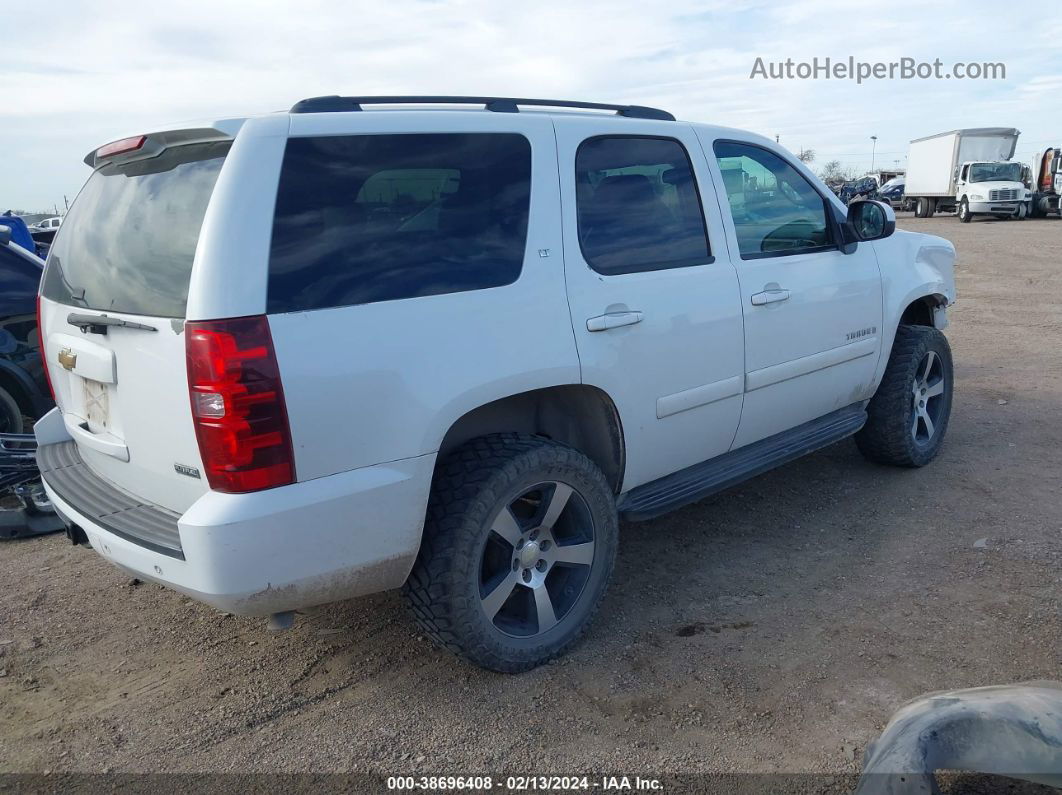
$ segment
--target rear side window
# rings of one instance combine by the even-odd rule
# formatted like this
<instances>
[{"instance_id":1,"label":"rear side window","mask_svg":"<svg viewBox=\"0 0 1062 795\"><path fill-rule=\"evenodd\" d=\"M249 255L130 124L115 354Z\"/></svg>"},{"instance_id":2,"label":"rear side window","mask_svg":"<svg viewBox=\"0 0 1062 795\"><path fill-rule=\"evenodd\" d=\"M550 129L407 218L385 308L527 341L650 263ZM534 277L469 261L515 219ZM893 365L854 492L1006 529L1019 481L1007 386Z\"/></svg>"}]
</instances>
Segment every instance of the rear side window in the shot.
<instances>
[{"instance_id":1,"label":"rear side window","mask_svg":"<svg viewBox=\"0 0 1062 795\"><path fill-rule=\"evenodd\" d=\"M531 152L529 140L519 134L447 134L438 133L293 138L288 141L279 183L271 251L267 307L270 313L317 309L497 287L514 282L520 274L525 255L531 184Z\"/></svg>"},{"instance_id":2,"label":"rear side window","mask_svg":"<svg viewBox=\"0 0 1062 795\"><path fill-rule=\"evenodd\" d=\"M43 296L67 305L141 315L178 318L184 317L193 260L207 205L229 146L228 142L171 147L156 157L119 165L106 165L94 171L58 230L49 254L42 290Z\"/></svg>"},{"instance_id":3,"label":"rear side window","mask_svg":"<svg viewBox=\"0 0 1062 795\"><path fill-rule=\"evenodd\" d=\"M711 260L703 213L690 161L684 147L675 139L625 136L605 136L588 139L581 144L576 155L576 178L579 239L584 258L593 269L604 274L617 274L705 264Z\"/></svg>"}]
</instances>

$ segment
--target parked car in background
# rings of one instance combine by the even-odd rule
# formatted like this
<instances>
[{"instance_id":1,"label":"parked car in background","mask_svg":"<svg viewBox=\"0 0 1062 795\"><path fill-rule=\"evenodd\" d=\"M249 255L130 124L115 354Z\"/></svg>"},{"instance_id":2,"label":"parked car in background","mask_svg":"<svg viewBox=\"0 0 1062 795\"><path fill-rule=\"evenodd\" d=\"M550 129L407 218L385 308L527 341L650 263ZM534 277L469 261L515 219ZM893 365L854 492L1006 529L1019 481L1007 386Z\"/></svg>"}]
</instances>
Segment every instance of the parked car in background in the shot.
<instances>
[{"instance_id":1,"label":"parked car in background","mask_svg":"<svg viewBox=\"0 0 1062 795\"><path fill-rule=\"evenodd\" d=\"M54 217L50 218L44 219L30 227L31 231L56 231L60 226L62 221L62 217Z\"/></svg>"},{"instance_id":2,"label":"parked car in background","mask_svg":"<svg viewBox=\"0 0 1062 795\"><path fill-rule=\"evenodd\" d=\"M877 197L879 200L888 202L894 209L906 210L910 209L910 204L906 198L905 193L905 180L903 176L898 176L884 183L878 190Z\"/></svg>"},{"instance_id":3,"label":"parked car in background","mask_svg":"<svg viewBox=\"0 0 1062 795\"><path fill-rule=\"evenodd\" d=\"M8 210L0 215L0 225L4 226L9 230L5 237L10 244L19 246L28 251L36 253L31 229L26 223L24 219Z\"/></svg>"},{"instance_id":4,"label":"parked car in background","mask_svg":"<svg viewBox=\"0 0 1062 795\"><path fill-rule=\"evenodd\" d=\"M38 230L31 227L31 235L37 256L43 260L46 260L52 243L58 230L56 229Z\"/></svg>"},{"instance_id":5,"label":"parked car in background","mask_svg":"<svg viewBox=\"0 0 1062 795\"><path fill-rule=\"evenodd\" d=\"M878 185L876 181L873 177L868 176L845 182L836 193L843 203L847 205L859 200L877 199Z\"/></svg>"},{"instance_id":6,"label":"parked car in background","mask_svg":"<svg viewBox=\"0 0 1062 795\"><path fill-rule=\"evenodd\" d=\"M3 223L10 218L0 217L0 433L20 433L29 430L29 425L52 406L49 389L40 355L36 303L44 262L31 252L12 241L11 227Z\"/></svg>"},{"instance_id":7,"label":"parked car in background","mask_svg":"<svg viewBox=\"0 0 1062 795\"><path fill-rule=\"evenodd\" d=\"M902 180L906 171L902 169L879 169L867 174L876 180L877 184L882 187L886 184L898 178Z\"/></svg>"},{"instance_id":8,"label":"parked car in background","mask_svg":"<svg viewBox=\"0 0 1062 795\"><path fill-rule=\"evenodd\" d=\"M41 259L45 259L52 240L56 234L57 228L42 230L33 225L27 225L23 218L13 214L10 210L0 215L0 223L9 229L10 241L13 245L17 245L28 251L32 252Z\"/></svg>"},{"instance_id":9,"label":"parked car in background","mask_svg":"<svg viewBox=\"0 0 1062 795\"><path fill-rule=\"evenodd\" d=\"M68 214L48 260L39 300L45 356L59 406L37 422L38 460L48 496L76 539L124 570L235 614L270 616L274 628L288 625L301 608L401 586L426 634L442 646L492 670L522 672L561 654L580 636L595 612L616 561L620 517L634 521L661 515L848 436L871 461L905 467L925 466L940 451L950 416L953 377L945 308L954 300L954 247L939 237L896 230L893 209L874 200L842 205L806 166L770 139L733 129L683 122L656 108L505 98L332 98L303 99L287 113L186 125L118 140L87 155L93 171Z\"/></svg>"}]
</instances>

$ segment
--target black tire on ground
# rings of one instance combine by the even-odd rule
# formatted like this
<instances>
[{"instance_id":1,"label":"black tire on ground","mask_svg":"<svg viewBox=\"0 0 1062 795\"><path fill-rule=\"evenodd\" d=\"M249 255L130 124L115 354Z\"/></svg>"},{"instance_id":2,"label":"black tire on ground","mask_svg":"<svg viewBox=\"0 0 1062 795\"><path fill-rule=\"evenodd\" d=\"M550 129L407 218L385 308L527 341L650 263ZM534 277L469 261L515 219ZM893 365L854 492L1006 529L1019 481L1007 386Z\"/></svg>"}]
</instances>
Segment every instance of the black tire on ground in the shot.
<instances>
[{"instance_id":1,"label":"black tire on ground","mask_svg":"<svg viewBox=\"0 0 1062 795\"><path fill-rule=\"evenodd\" d=\"M969 210L968 200L964 197L960 202L958 214L960 222L965 223L969 223L972 219L972 215Z\"/></svg>"},{"instance_id":2,"label":"black tire on ground","mask_svg":"<svg viewBox=\"0 0 1062 795\"><path fill-rule=\"evenodd\" d=\"M25 430L22 410L13 396L0 386L0 433L21 433Z\"/></svg>"},{"instance_id":3,"label":"black tire on ground","mask_svg":"<svg viewBox=\"0 0 1062 795\"><path fill-rule=\"evenodd\" d=\"M927 201L927 212L925 217L932 218L935 214L937 210L937 198L928 198Z\"/></svg>"},{"instance_id":4,"label":"black tire on ground","mask_svg":"<svg viewBox=\"0 0 1062 795\"><path fill-rule=\"evenodd\" d=\"M901 325L898 329L883 379L867 408L868 421L854 437L860 451L867 459L878 463L909 467L920 467L932 461L941 448L950 417L953 389L953 371L951 351L946 337L933 327Z\"/></svg>"},{"instance_id":5,"label":"black tire on ground","mask_svg":"<svg viewBox=\"0 0 1062 795\"><path fill-rule=\"evenodd\" d=\"M915 217L922 218L927 217L928 207L928 199L920 196L915 203Z\"/></svg>"},{"instance_id":6,"label":"black tire on ground","mask_svg":"<svg viewBox=\"0 0 1062 795\"><path fill-rule=\"evenodd\" d=\"M544 438L517 434L495 434L474 439L453 452L438 466L430 495L421 549L403 591L419 624L435 642L479 666L505 673L524 672L562 654L580 637L598 607L614 565L618 539L618 521L613 492L601 471L581 452Z\"/></svg>"}]
</instances>

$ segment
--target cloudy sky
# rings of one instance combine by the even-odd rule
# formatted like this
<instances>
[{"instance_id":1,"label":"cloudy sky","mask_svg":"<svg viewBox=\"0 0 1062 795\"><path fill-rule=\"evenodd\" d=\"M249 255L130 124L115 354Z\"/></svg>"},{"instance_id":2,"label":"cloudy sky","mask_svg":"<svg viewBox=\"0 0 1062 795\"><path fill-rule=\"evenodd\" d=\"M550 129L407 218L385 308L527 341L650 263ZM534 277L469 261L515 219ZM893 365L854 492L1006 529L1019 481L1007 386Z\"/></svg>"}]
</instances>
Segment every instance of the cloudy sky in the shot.
<instances>
[{"instance_id":1,"label":"cloudy sky","mask_svg":"<svg viewBox=\"0 0 1062 795\"><path fill-rule=\"evenodd\" d=\"M1015 126L1023 131L1017 155L1027 161L1035 148L1062 140L1062 52L1057 5L968 1L960 5L814 0L786 4L751 0L638 2L584 0L515 2L468 0L272 3L187 0L165 5L66 0L35 12L5 15L5 38L0 54L3 95L0 107L0 208L43 209L72 198L89 174L82 156L103 142L174 120L250 114L288 108L298 98L324 94L497 94L637 103L667 108L681 118L741 127L775 137L792 150L815 149L817 166L834 159L854 168L870 167L872 134L877 136L877 165L903 164L909 139L962 126ZM757 57L771 61L849 58L873 62L911 57L919 61L1005 62L1006 80L885 80L866 83L832 80L767 81L748 77Z\"/></svg>"}]
</instances>

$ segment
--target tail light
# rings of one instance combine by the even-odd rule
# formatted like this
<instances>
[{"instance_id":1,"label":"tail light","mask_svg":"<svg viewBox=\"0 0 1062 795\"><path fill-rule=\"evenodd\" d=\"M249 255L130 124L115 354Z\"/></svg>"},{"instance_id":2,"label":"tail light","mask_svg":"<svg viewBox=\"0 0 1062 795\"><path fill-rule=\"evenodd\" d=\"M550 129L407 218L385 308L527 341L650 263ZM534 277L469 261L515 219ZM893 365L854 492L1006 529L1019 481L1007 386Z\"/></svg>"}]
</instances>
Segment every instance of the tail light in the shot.
<instances>
[{"instance_id":1,"label":"tail light","mask_svg":"<svg viewBox=\"0 0 1062 795\"><path fill-rule=\"evenodd\" d=\"M45 379L52 401L55 402L55 393L50 376L45 345L45 336L42 324L41 311L41 300L38 294L36 301L36 312L37 328L39 347L39 354L41 358Z\"/></svg>"},{"instance_id":2,"label":"tail light","mask_svg":"<svg viewBox=\"0 0 1062 795\"><path fill-rule=\"evenodd\" d=\"M217 491L236 493L255 491L288 484L295 481L294 464L283 392L267 318L262 315L227 320L187 322L186 327L186 351L191 407L204 469L210 487Z\"/></svg>"}]
</instances>

